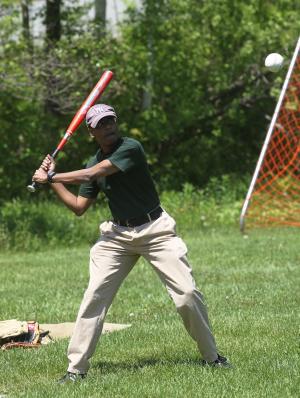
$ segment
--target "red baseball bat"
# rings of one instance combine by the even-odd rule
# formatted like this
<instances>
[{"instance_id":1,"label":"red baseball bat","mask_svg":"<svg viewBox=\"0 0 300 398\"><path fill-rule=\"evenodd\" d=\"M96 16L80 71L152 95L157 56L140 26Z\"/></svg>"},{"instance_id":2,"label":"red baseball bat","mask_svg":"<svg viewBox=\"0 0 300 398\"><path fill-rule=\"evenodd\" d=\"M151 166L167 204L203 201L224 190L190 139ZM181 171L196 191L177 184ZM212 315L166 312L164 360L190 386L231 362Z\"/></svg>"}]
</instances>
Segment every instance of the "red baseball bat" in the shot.
<instances>
[{"instance_id":1,"label":"red baseball bat","mask_svg":"<svg viewBox=\"0 0 300 398\"><path fill-rule=\"evenodd\" d=\"M63 138L62 138L57 147L54 151L51 156L55 158L65 145L80 125L84 119L90 107L94 105L110 82L113 76L113 72L109 71L105 71L102 75L100 79L91 92L85 100L73 118L66 131ZM27 189L31 192L35 192L39 184L32 182L32 184L27 186Z\"/></svg>"}]
</instances>

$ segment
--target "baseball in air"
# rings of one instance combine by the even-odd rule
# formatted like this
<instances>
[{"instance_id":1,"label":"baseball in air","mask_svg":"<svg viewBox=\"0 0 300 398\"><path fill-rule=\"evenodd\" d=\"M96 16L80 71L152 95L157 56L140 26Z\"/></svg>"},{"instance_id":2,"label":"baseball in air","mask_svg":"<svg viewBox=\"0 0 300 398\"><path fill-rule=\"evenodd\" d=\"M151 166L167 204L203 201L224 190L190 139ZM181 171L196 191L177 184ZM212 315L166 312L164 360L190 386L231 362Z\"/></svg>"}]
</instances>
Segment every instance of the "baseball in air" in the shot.
<instances>
[{"instance_id":1,"label":"baseball in air","mask_svg":"<svg viewBox=\"0 0 300 398\"><path fill-rule=\"evenodd\" d=\"M272 53L268 55L265 60L265 65L269 71L276 72L280 70L283 65L284 58L279 54L277 53Z\"/></svg>"}]
</instances>

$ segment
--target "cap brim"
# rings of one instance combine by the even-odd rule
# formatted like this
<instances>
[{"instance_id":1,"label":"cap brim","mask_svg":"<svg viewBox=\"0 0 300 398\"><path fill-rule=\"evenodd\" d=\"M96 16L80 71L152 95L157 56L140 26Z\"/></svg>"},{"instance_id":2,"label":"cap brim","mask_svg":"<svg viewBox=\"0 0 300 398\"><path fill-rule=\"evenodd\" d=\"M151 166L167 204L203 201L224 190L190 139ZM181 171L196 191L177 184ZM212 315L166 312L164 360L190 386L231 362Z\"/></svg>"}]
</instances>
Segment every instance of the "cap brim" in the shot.
<instances>
[{"instance_id":1,"label":"cap brim","mask_svg":"<svg viewBox=\"0 0 300 398\"><path fill-rule=\"evenodd\" d=\"M92 122L89 124L88 125L93 128L97 128L96 127L99 121L105 117L110 116L112 116L116 118L116 114L114 112L110 111L96 116L93 118L92 117Z\"/></svg>"}]
</instances>

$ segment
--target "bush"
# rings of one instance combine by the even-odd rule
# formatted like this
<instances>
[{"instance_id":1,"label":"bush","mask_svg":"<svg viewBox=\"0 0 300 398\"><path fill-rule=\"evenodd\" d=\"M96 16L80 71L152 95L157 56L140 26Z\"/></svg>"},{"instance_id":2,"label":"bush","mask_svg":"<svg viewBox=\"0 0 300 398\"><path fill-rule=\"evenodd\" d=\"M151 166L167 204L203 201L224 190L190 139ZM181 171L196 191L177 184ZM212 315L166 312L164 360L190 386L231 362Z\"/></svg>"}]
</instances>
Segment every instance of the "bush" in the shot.
<instances>
[{"instance_id":1,"label":"bush","mask_svg":"<svg viewBox=\"0 0 300 398\"><path fill-rule=\"evenodd\" d=\"M197 230L227 226L237 226L242 204L242 199L245 194L247 188L246 179L236 182L232 176L224 176L220 179L212 178L204 190L198 190L190 184L185 184L181 192L170 191L162 193L161 200L164 208L176 219L179 233L184 233L193 232Z\"/></svg>"},{"instance_id":2,"label":"bush","mask_svg":"<svg viewBox=\"0 0 300 398\"><path fill-rule=\"evenodd\" d=\"M7 249L28 249L37 250L42 249L45 245L48 247L55 247L59 245L69 246L77 244L90 243L96 240L97 236L97 224L106 219L108 211L106 204L104 207L98 206L93 208L82 217L77 217L60 203L45 201L28 203L20 200L5 203L0 212L1 218L0 241L0 248Z\"/></svg>"},{"instance_id":3,"label":"bush","mask_svg":"<svg viewBox=\"0 0 300 398\"><path fill-rule=\"evenodd\" d=\"M103 201L95 205L85 214L81 217L77 217L59 202L46 201L34 202L29 203L21 200L15 200L2 205L0 212L1 219L0 234L0 249L29 250L41 250L45 247L56 247L61 245L65 247L83 244L91 244L96 241L99 233L98 226L101 222L111 217L107 204ZM212 179L204 190L198 190L189 184L185 184L181 192L172 191L162 192L161 197L162 206L176 219L179 233L188 233L211 228L237 225L241 206L241 197L246 191L246 187L243 181L236 182L231 176L225 176L220 179Z\"/></svg>"}]
</instances>

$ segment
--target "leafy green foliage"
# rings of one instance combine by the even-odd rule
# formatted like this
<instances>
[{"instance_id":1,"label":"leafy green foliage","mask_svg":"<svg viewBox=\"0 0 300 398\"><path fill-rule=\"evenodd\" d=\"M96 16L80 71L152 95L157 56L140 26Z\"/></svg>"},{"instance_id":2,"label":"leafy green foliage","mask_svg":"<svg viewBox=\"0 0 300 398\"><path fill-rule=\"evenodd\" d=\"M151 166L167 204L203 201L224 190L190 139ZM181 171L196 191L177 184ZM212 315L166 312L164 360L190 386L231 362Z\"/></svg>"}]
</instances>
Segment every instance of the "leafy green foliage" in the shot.
<instances>
[{"instance_id":1,"label":"leafy green foliage","mask_svg":"<svg viewBox=\"0 0 300 398\"><path fill-rule=\"evenodd\" d=\"M201 2L194 0L143 1L143 8L137 10L129 3L127 17L120 25L119 35L113 36L108 32L99 38L97 27L94 23L87 23L87 10L76 1L62 9L62 37L53 47L47 47L41 37L31 50L22 38L20 22L20 3L13 0L5 0L0 25L0 74L2 78L0 85L0 156L1 160L0 171L1 201L27 196L25 186L45 155L54 149L76 111L99 78L104 69L112 69L116 76L101 101L113 103L118 113L121 133L143 141L154 176L160 187L165 190L180 189L186 182L202 188L214 177L235 174L241 176L253 170L267 127L266 117L270 116L283 79L284 70L276 76L263 70L263 61L266 53L277 50L287 58L291 56L298 34L297 26L299 5L295 0L275 2L251 0L247 2L224 0L213 2ZM82 168L89 157L95 151L82 126L59 159L58 170L69 170Z\"/></svg>"},{"instance_id":2,"label":"leafy green foliage","mask_svg":"<svg viewBox=\"0 0 300 398\"><path fill-rule=\"evenodd\" d=\"M98 238L98 223L111 218L108 207L104 201L96 204L83 216L78 218L61 204L50 201L29 202L18 200L14 200L4 204L0 209L1 224L0 229L0 249L8 249L21 250L25 249L36 250L41 250L45 247L56 247L67 244L74 245L87 243L92 244ZM221 179L213 178L204 190L198 190L190 184L185 184L182 191L168 191L161 193L161 202L163 207L176 219L178 231L182 233L196 232L229 226L237 226L239 213L241 208L241 196L246 188L246 181L237 180L231 176L225 176Z\"/></svg>"},{"instance_id":3,"label":"leafy green foliage","mask_svg":"<svg viewBox=\"0 0 300 398\"><path fill-rule=\"evenodd\" d=\"M51 247L55 247L66 244L71 245L77 244L85 242L91 243L97 239L99 222L108 218L108 211L106 207L101 210L95 208L79 219L62 205L52 202L41 202L28 204L19 200L15 200L2 206L0 214L2 222L0 228L0 246L4 249L10 248L19 249L41 250L46 245Z\"/></svg>"}]
</instances>

